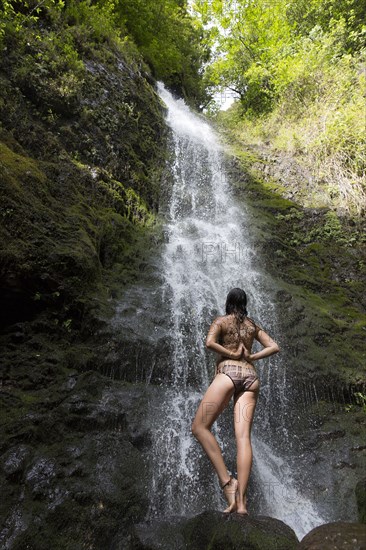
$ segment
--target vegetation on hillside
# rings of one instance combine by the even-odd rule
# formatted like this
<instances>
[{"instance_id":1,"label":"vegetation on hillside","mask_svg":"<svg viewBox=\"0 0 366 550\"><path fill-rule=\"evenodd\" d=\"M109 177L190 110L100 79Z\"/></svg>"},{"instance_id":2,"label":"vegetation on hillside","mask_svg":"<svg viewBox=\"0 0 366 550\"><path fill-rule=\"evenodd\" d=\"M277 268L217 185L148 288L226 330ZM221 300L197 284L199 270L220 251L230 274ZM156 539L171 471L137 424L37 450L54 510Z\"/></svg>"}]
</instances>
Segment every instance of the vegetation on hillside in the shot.
<instances>
[{"instance_id":1,"label":"vegetation on hillside","mask_svg":"<svg viewBox=\"0 0 366 550\"><path fill-rule=\"evenodd\" d=\"M206 77L211 85L234 90L240 99L227 113L220 113L219 119L238 139L247 144L270 144L276 149L291 152L311 171L315 196L326 193L331 205L359 215L366 212L366 100L366 3L355 0L277 0L273 3L266 0L236 0L214 1L198 0L195 7L203 22L214 24L211 30L212 39L215 44L216 58L207 70Z\"/></svg>"},{"instance_id":2,"label":"vegetation on hillside","mask_svg":"<svg viewBox=\"0 0 366 550\"><path fill-rule=\"evenodd\" d=\"M209 52L203 38L202 24L189 15L185 0L156 0L148 2L101 0L4 0L0 5L0 169L2 180L3 209L1 234L4 244L0 254L4 267L1 274L6 309L0 317L0 326L32 318L48 306L55 312L55 322L69 329L80 325L86 302L101 280L108 289L110 275L121 284L131 277L141 258L144 238L149 238L160 201L160 183L167 153L162 104L154 91L152 76L163 81L197 106L205 98L201 67Z\"/></svg>"},{"instance_id":3,"label":"vegetation on hillside","mask_svg":"<svg viewBox=\"0 0 366 550\"><path fill-rule=\"evenodd\" d=\"M39 51L34 58L44 56L44 50L54 50L54 55L50 60L53 69L57 70L56 64L65 63L80 64L80 50L84 47L89 49L101 43L107 43L112 47L128 46L141 63L146 62L156 80L161 79L168 86L196 106L206 100L206 93L203 84L202 64L208 60L209 51L202 24L188 13L186 0L53 0L4 0L0 8L0 38L3 51L8 52L14 42L22 41ZM75 87L79 83L66 81L63 87Z\"/></svg>"},{"instance_id":4,"label":"vegetation on hillside","mask_svg":"<svg viewBox=\"0 0 366 550\"><path fill-rule=\"evenodd\" d=\"M2 8L0 78L0 114L1 240L0 261L1 297L4 307L0 317L0 329L13 330L16 323L28 322L44 314L45 327L67 335L75 330L86 327L97 310L102 310L112 293L135 275L155 227L160 194L160 185L166 157L166 133L163 107L152 86L148 83L140 54L129 38L117 35L111 13L112 3L99 7L88 2L66 3L48 0L42 3L22 2L4 2ZM9 366L15 359L9 356Z\"/></svg>"}]
</instances>

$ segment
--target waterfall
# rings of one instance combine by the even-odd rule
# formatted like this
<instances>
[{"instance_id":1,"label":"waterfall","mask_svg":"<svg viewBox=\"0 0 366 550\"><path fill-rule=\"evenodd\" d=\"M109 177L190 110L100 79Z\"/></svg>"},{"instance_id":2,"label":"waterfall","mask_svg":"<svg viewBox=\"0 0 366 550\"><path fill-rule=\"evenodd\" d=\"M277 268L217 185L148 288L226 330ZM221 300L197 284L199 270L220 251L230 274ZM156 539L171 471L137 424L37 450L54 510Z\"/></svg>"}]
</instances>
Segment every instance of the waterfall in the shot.
<instances>
[{"instance_id":1,"label":"waterfall","mask_svg":"<svg viewBox=\"0 0 366 550\"><path fill-rule=\"evenodd\" d=\"M159 84L159 93L167 108L167 122L171 129L174 155L172 194L166 216L166 243L161 262L163 280L162 299L170 311L169 330L171 341L171 378L163 384L164 396L150 410L153 429L153 443L149 459L151 483L149 519L171 515L193 515L208 509L224 509L224 503L216 477L207 458L191 434L190 427L197 407L214 374L215 355L204 348L208 328L215 316L223 314L226 295L232 287L241 287L247 292L249 315L277 340L276 312L273 303L273 283L266 274L256 251L253 215L249 207L237 204L225 174L223 151L214 132L204 119L193 113L182 100L175 100L163 86ZM250 508L285 521L301 536L323 521L313 504L299 493L292 481L291 468L284 458L278 458L271 445L274 423L278 436L287 442L291 436L286 431L286 372L276 356L259 362L256 366L261 380L261 391L254 424L254 461L251 484L252 498L249 503ZM221 447L229 470L235 473L235 441L232 426L232 404L213 428Z\"/></svg>"}]
</instances>

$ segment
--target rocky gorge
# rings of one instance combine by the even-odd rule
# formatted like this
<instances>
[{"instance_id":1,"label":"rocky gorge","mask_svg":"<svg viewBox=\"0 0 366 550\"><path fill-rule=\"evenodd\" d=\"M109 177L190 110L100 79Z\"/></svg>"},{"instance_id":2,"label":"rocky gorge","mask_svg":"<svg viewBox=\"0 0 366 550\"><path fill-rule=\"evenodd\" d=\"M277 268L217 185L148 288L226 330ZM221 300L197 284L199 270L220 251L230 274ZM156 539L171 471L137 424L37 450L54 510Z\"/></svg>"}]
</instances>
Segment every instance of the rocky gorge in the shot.
<instances>
[{"instance_id":1,"label":"rocky gorge","mask_svg":"<svg viewBox=\"0 0 366 550\"><path fill-rule=\"evenodd\" d=\"M191 518L146 519L150 497L150 453L153 441L152 420L155 405L163 400L164 384L173 380L171 330L168 301L156 290L161 283L161 254L167 239L165 225L173 186L171 132L165 121L166 109L147 66L142 66L128 45L116 49L108 43L93 50L78 36L81 61L52 71L48 60L32 63L38 49L30 42L17 47L9 41L1 69L1 151L0 162L2 215L1 286L2 396L0 482L2 491L0 540L4 549L43 549L236 548L296 548L299 541L292 529L281 521L259 513L248 518L226 517L210 508ZM331 522L338 521L339 540L355 549L365 547L365 435L366 429L364 359L365 305L364 301L365 249L362 221L339 215L329 209L304 207L295 195L287 196L285 183L264 177L261 166L266 163L252 151L229 151L226 166L239 206L248 204L255 222L253 233L264 266L276 282L275 299L279 311L281 343L291 397L285 420L291 439L278 436L275 451L299 463L293 480ZM317 541L307 543L306 536L300 548L316 548ZM304 480L302 465L310 475Z\"/></svg>"}]
</instances>

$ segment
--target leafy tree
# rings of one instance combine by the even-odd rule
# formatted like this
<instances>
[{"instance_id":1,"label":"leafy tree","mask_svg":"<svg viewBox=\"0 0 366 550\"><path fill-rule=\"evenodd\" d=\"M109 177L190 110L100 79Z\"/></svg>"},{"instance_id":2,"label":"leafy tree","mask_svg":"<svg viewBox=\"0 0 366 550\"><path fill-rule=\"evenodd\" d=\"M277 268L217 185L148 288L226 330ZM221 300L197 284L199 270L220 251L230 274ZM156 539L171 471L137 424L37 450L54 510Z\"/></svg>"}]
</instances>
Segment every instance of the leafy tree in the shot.
<instances>
[{"instance_id":1,"label":"leafy tree","mask_svg":"<svg viewBox=\"0 0 366 550\"><path fill-rule=\"evenodd\" d=\"M297 80L297 95L308 100L321 91L316 89L320 73L342 56L363 51L366 46L366 2L357 0L239 0L197 0L193 7L205 25L211 25L212 46L215 52L214 62L208 67L206 79L215 86L234 89L240 95L242 106L248 117L270 112L289 86L292 90Z\"/></svg>"},{"instance_id":2,"label":"leafy tree","mask_svg":"<svg viewBox=\"0 0 366 550\"><path fill-rule=\"evenodd\" d=\"M225 1L215 0L211 1L200 1L194 5L196 11L200 14L203 21L213 21L216 26L211 32L212 41L215 45L216 58L208 69L209 78L213 83L223 88L228 87L234 90L240 95L243 106L247 112L259 113L268 112L273 104L275 97L275 88L273 82L273 68L277 59L281 56L282 52L288 50L291 44L291 25L283 15L285 2L281 0L272 3L267 0L231 0Z\"/></svg>"},{"instance_id":3,"label":"leafy tree","mask_svg":"<svg viewBox=\"0 0 366 550\"><path fill-rule=\"evenodd\" d=\"M183 95L197 105L205 100L205 92L202 79L202 65L208 60L209 50L202 24L188 13L186 0L119 0L116 4L116 11L119 15L123 24L136 43L144 58L150 66L155 77L162 80L174 91Z\"/></svg>"},{"instance_id":4,"label":"leafy tree","mask_svg":"<svg viewBox=\"0 0 366 550\"><path fill-rule=\"evenodd\" d=\"M116 42L127 37L132 38L156 78L164 81L170 88L198 106L205 101L207 95L203 80L203 64L208 60L209 50L202 24L188 12L186 0L30 0L3 0L0 6L0 41L5 39L5 35L16 35L21 39L22 30L27 29L35 34L39 32L44 33L51 29L56 32L64 28L82 26L92 42L107 41Z\"/></svg>"},{"instance_id":5,"label":"leafy tree","mask_svg":"<svg viewBox=\"0 0 366 550\"><path fill-rule=\"evenodd\" d=\"M366 2L363 0L291 0L287 5L287 16L289 21L293 22L299 35L308 35L316 26L320 26L324 32L334 32L334 29L338 27L338 38L342 43L343 50L348 53L359 51L366 46Z\"/></svg>"}]
</instances>

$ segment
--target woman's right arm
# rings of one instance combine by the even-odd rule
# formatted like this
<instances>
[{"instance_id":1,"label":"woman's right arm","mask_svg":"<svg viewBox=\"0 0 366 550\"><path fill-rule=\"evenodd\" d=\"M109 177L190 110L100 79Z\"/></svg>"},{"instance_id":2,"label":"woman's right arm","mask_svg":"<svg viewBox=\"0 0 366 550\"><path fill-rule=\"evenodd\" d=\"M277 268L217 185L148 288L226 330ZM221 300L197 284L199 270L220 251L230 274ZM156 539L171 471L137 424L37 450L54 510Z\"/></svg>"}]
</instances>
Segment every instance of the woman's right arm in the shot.
<instances>
[{"instance_id":1,"label":"woman's right arm","mask_svg":"<svg viewBox=\"0 0 366 550\"><path fill-rule=\"evenodd\" d=\"M225 357L228 357L236 360L241 358L243 351L244 347L242 343L238 346L237 350L229 350L220 344L218 342L222 330L222 326L219 317L211 324L206 340L206 347L212 350Z\"/></svg>"}]
</instances>

